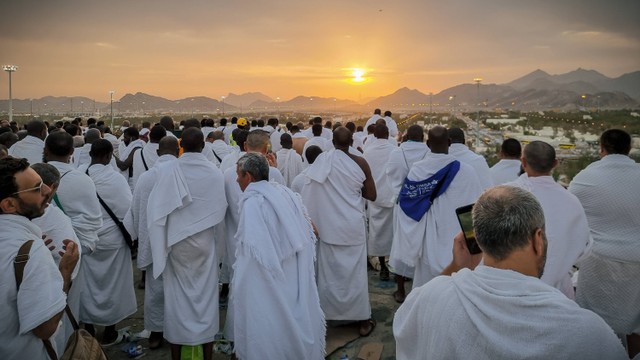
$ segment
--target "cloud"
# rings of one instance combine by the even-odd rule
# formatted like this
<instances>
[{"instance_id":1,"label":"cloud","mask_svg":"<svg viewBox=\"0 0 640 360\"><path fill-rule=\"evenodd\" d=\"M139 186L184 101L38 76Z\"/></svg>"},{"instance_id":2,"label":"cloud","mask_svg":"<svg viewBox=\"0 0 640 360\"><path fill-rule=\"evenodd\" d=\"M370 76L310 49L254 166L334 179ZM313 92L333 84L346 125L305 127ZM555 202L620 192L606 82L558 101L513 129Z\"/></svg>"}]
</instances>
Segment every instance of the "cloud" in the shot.
<instances>
[{"instance_id":1,"label":"cloud","mask_svg":"<svg viewBox=\"0 0 640 360\"><path fill-rule=\"evenodd\" d=\"M116 49L118 47L113 44L105 42L96 42L95 45L102 48L112 49Z\"/></svg>"}]
</instances>

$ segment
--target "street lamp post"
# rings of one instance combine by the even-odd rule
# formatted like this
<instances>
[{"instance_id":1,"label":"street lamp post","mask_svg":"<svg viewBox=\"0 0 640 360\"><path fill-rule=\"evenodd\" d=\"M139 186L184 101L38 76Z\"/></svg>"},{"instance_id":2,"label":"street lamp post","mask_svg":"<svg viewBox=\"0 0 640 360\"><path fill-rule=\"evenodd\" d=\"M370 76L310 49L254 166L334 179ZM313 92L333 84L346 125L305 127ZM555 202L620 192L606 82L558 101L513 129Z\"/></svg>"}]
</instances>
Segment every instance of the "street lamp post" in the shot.
<instances>
[{"instance_id":1,"label":"street lamp post","mask_svg":"<svg viewBox=\"0 0 640 360\"><path fill-rule=\"evenodd\" d=\"M3 65L3 70L9 73L9 122L13 122L13 115L12 96L12 72L13 72L17 71L18 67L15 65Z\"/></svg>"},{"instance_id":2,"label":"street lamp post","mask_svg":"<svg viewBox=\"0 0 640 360\"><path fill-rule=\"evenodd\" d=\"M225 96L221 96L222 102L222 115L224 118L225 112Z\"/></svg>"},{"instance_id":3,"label":"street lamp post","mask_svg":"<svg viewBox=\"0 0 640 360\"><path fill-rule=\"evenodd\" d=\"M477 103L478 111L477 109L476 130L476 152L479 146L480 136L480 85L482 78L477 77L479 78L474 78L474 82L476 82L477 86Z\"/></svg>"},{"instance_id":4,"label":"street lamp post","mask_svg":"<svg viewBox=\"0 0 640 360\"><path fill-rule=\"evenodd\" d=\"M111 129L115 128L114 127L114 123L113 106L113 96L114 92L112 89L110 92L109 90L110 98L110 109L111 125Z\"/></svg>"},{"instance_id":5,"label":"street lamp post","mask_svg":"<svg viewBox=\"0 0 640 360\"><path fill-rule=\"evenodd\" d=\"M429 124L431 124L433 115L432 106L432 100L433 92L430 92L429 94L430 98L429 109L430 107Z\"/></svg>"}]
</instances>

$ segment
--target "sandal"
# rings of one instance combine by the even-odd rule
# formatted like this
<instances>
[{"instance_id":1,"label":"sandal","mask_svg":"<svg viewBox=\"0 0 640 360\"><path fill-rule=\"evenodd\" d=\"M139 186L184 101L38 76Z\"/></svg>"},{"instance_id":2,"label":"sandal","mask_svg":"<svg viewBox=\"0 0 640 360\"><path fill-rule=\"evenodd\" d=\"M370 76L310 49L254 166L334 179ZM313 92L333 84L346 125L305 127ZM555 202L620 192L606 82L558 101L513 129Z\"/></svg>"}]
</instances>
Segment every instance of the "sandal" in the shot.
<instances>
[{"instance_id":1,"label":"sandal","mask_svg":"<svg viewBox=\"0 0 640 360\"><path fill-rule=\"evenodd\" d=\"M359 331L360 336L364 337L368 337L373 331L375 328L377 324L376 320L372 318L371 318L367 320L364 320L361 324ZM363 327L362 323L363 324L369 325L367 327Z\"/></svg>"},{"instance_id":2,"label":"sandal","mask_svg":"<svg viewBox=\"0 0 640 360\"><path fill-rule=\"evenodd\" d=\"M403 303L405 300L405 295L400 293L400 291L395 291L393 294L394 300L398 303Z\"/></svg>"}]
</instances>

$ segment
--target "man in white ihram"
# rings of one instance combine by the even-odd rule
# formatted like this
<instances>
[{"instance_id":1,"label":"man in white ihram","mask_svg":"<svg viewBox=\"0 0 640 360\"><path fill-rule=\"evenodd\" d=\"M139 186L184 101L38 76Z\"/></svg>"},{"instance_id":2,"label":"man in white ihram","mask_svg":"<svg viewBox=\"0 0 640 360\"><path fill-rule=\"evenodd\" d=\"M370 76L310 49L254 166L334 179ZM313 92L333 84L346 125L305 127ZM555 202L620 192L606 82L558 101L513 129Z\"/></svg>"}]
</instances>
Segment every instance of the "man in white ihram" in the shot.
<instances>
[{"instance_id":1,"label":"man in white ihram","mask_svg":"<svg viewBox=\"0 0 640 360\"><path fill-rule=\"evenodd\" d=\"M306 215L300 197L284 186L268 181L269 164L262 154L248 153L237 162L237 182L244 193L240 201L240 220L236 237L238 242L232 282L231 302L236 310L234 318L235 352L238 359L324 359L325 347L325 326L324 315L320 306L315 279L314 264L316 237L311 223Z\"/></svg>"},{"instance_id":2,"label":"man in white ihram","mask_svg":"<svg viewBox=\"0 0 640 360\"><path fill-rule=\"evenodd\" d=\"M399 360L424 358L431 359L627 359L620 341L604 321L591 311L583 309L556 289L539 280L545 264L547 244L543 209L532 194L522 189L503 185L487 190L477 201L473 209L473 222L477 242L484 253L483 258L484 263L473 270L463 269L449 276L440 276L411 292L394 317L393 330L396 341L396 356ZM480 261L480 257L469 255L461 231L454 239L454 261L472 268Z\"/></svg>"},{"instance_id":3,"label":"man in white ihram","mask_svg":"<svg viewBox=\"0 0 640 360\"><path fill-rule=\"evenodd\" d=\"M349 153L349 148L352 142L352 134L347 128L339 127L333 133L334 150L321 154L315 161L313 166L309 168L301 194L312 221L316 224L319 234L317 261L318 271L317 280L321 306L327 320L355 320L360 322L360 334L367 337L377 325L371 317L366 264L366 235L364 205L363 199L374 201L376 197L375 184L368 164L363 158Z\"/></svg>"},{"instance_id":4,"label":"man in white ihram","mask_svg":"<svg viewBox=\"0 0 640 360\"><path fill-rule=\"evenodd\" d=\"M516 139L510 138L503 141L499 155L500 159L495 165L490 168L490 172L492 179L494 185L498 185L513 181L518 178L521 168L521 143Z\"/></svg>"},{"instance_id":5,"label":"man in white ihram","mask_svg":"<svg viewBox=\"0 0 640 360\"><path fill-rule=\"evenodd\" d=\"M449 135L451 140L451 144L449 150L449 154L453 156L458 160L472 166L476 172L477 178L481 185L483 190L493 186L493 181L491 176L490 169L484 157L470 150L465 144L465 136L462 129L454 127L454 128L449 129Z\"/></svg>"},{"instance_id":6,"label":"man in white ihram","mask_svg":"<svg viewBox=\"0 0 640 360\"><path fill-rule=\"evenodd\" d=\"M113 155L113 146L108 140L100 139L93 142L90 153L91 162L87 167L78 169L89 176L94 182L98 196L102 199L101 210L103 225L98 232L99 240L95 249L92 253L83 256L81 269L82 279L91 286L81 293L80 312L77 316L88 328L94 325L105 326L102 343L111 344L117 341L116 324L134 313L137 309L133 280L131 253L129 246L124 239L123 233L105 208L105 204L118 220L122 220L130 207L132 196L126 179L109 164Z\"/></svg>"},{"instance_id":7,"label":"man in white ihram","mask_svg":"<svg viewBox=\"0 0 640 360\"><path fill-rule=\"evenodd\" d=\"M284 179L286 186L290 187L295 177L303 171L303 162L302 157L292 148L293 144L291 135L285 133L280 136L280 149L276 153L278 169L281 173Z\"/></svg>"},{"instance_id":8,"label":"man in white ihram","mask_svg":"<svg viewBox=\"0 0 640 360\"><path fill-rule=\"evenodd\" d=\"M0 317L2 321L0 328L0 357L10 360L19 359L49 359L42 340L50 339L57 330L66 305L66 294L71 284L71 275L78 260L78 250L74 241L64 240L65 249L55 249L56 252L64 252L57 267L49 250L42 240L41 229L29 220L43 215L51 190L40 178L25 159L7 157L0 160L0 230L0 243L3 250L0 254L0 284L2 284L2 296L0 296ZM24 269L20 289L17 288L14 266L20 248L28 240L33 240Z\"/></svg>"},{"instance_id":9,"label":"man in white ihram","mask_svg":"<svg viewBox=\"0 0 640 360\"><path fill-rule=\"evenodd\" d=\"M28 122L26 126L27 133L26 137L12 145L8 150L8 155L17 158L26 158L30 164L34 164L43 162L43 157L44 141L47 136L48 132L46 125L43 121L34 119Z\"/></svg>"},{"instance_id":10,"label":"man in white ihram","mask_svg":"<svg viewBox=\"0 0 640 360\"><path fill-rule=\"evenodd\" d=\"M159 169L165 164L176 160L179 153L178 141L175 137L165 136L160 140L157 153L158 158L151 169L140 176L133 193L132 204L123 222L132 237L138 239L138 252L136 265L143 272L145 288L144 299L144 329L150 331L149 342L149 349L159 348L163 342L164 316L164 289L161 275L156 278L153 277L153 264L151 250L151 246L147 224L147 208L149 195L157 181Z\"/></svg>"},{"instance_id":11,"label":"man in white ihram","mask_svg":"<svg viewBox=\"0 0 640 360\"><path fill-rule=\"evenodd\" d=\"M571 299L575 299L575 294L571 280L570 269L588 250L590 239L589 228L584 210L578 199L555 181L551 175L551 171L558 165L553 147L543 141L533 141L525 146L522 161L522 166L525 171L516 181L505 184L519 187L532 192L543 208L546 221L545 227L549 245L546 264L541 280L546 283L558 289Z\"/></svg>"},{"instance_id":12,"label":"man in white ihram","mask_svg":"<svg viewBox=\"0 0 640 360\"><path fill-rule=\"evenodd\" d=\"M242 195L242 191L238 184L237 179L237 168L229 168L224 171L224 193L228 206L224 221L225 256L222 260L222 265L220 281L223 285L221 292L221 297L227 295L229 288L227 284L233 277L233 266L235 262L236 246L237 241L235 237L238 227L240 212L239 205ZM274 167L275 157L273 153L267 153L270 139L267 132L260 130L256 130L248 133L244 146L247 153L255 152L267 157L270 163L269 172L269 180L285 185L284 180L278 169ZM233 332L233 323L234 307L232 303L227 309L224 333L227 340L233 341L234 337Z\"/></svg>"},{"instance_id":13,"label":"man in white ihram","mask_svg":"<svg viewBox=\"0 0 640 360\"><path fill-rule=\"evenodd\" d=\"M640 244L638 232L640 225L640 213L637 208L640 203L640 166L628 156L631 148L631 137L626 131L619 129L608 129L600 136L600 160L593 163L575 176L568 190L578 197L585 211L593 239L592 253L580 265L576 294L576 300L580 306L592 310L603 318L620 337L627 335L628 351L631 357L640 355L640 307L637 302L640 297Z\"/></svg>"},{"instance_id":14,"label":"man in white ihram","mask_svg":"<svg viewBox=\"0 0 640 360\"><path fill-rule=\"evenodd\" d=\"M427 144L431 150L423 160L414 163L407 177L400 193L394 221L394 236L390 260L391 266L395 268L415 267L413 288L421 286L439 274L451 260L451 240L460 229L455 212L456 208L473 203L482 191L475 172L471 166L461 162L448 153L450 141L447 129L441 126L435 126L429 130ZM399 289L400 294L394 296L399 300L404 297L404 289Z\"/></svg>"},{"instance_id":15,"label":"man in white ihram","mask_svg":"<svg viewBox=\"0 0 640 360\"><path fill-rule=\"evenodd\" d=\"M218 261L215 251L215 234L214 227L222 221L227 207L223 189L224 185L223 175L217 167L203 156L204 137L200 129L193 127L183 131L181 145L185 151L180 158L159 169L157 181L149 196L147 211L153 261L153 274L156 278L162 274L164 284L165 306L164 336L171 344L172 360L180 359L181 345L203 345L205 359L212 359L213 341L219 328L218 291Z\"/></svg>"},{"instance_id":16,"label":"man in white ihram","mask_svg":"<svg viewBox=\"0 0 640 360\"><path fill-rule=\"evenodd\" d=\"M383 124L378 124L374 133L376 137L371 142L364 153L363 157L370 166L373 178L375 183L377 196L375 201L369 201L367 210L368 224L368 237L367 248L368 256L378 257L380 265L380 279L384 281L389 280L390 273L386 263L385 257L390 255L393 236L393 208L396 196L391 189L385 167L389 159L391 153L396 147L389 142L389 129Z\"/></svg>"}]
</instances>

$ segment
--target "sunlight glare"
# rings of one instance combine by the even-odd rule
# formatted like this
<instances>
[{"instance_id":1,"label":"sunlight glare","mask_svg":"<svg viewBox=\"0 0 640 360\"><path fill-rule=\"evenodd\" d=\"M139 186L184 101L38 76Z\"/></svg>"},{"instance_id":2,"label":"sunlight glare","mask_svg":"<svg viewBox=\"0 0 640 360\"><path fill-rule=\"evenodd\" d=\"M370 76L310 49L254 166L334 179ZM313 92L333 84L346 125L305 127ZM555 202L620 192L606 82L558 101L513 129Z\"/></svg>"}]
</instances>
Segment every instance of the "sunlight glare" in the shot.
<instances>
[{"instance_id":1,"label":"sunlight glare","mask_svg":"<svg viewBox=\"0 0 640 360\"><path fill-rule=\"evenodd\" d=\"M365 69L359 68L353 68L352 77L353 75L352 81L357 83L362 82L366 80L367 79L362 76L364 76L366 72Z\"/></svg>"}]
</instances>

